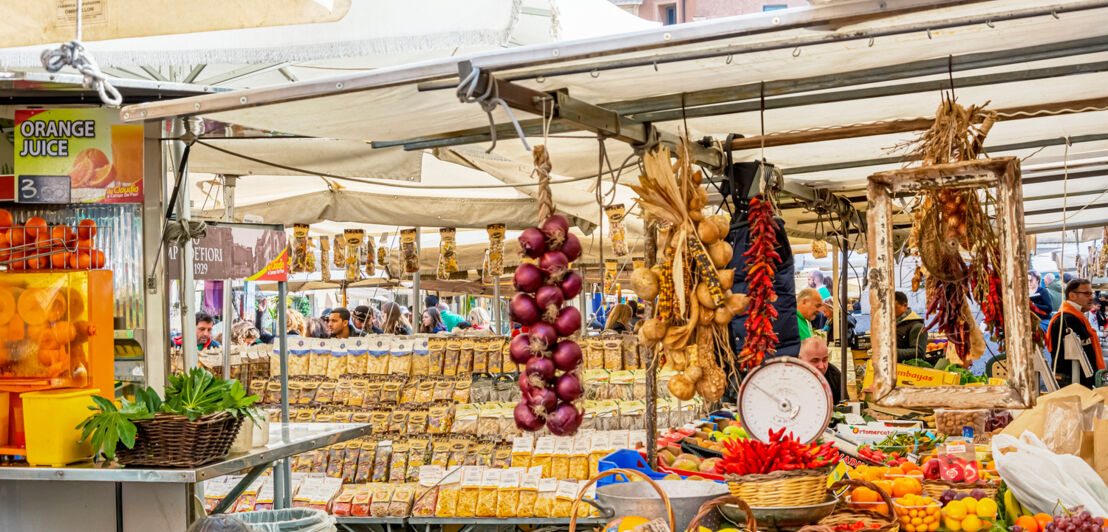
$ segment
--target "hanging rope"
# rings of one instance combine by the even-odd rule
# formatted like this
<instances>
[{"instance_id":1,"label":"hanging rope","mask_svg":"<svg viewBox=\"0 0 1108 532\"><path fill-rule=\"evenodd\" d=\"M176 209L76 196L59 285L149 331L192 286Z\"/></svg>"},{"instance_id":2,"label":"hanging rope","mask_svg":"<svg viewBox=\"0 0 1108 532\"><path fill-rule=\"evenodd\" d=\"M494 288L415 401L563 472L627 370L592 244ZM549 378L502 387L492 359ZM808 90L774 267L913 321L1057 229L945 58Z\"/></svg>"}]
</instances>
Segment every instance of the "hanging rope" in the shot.
<instances>
[{"instance_id":1,"label":"hanging rope","mask_svg":"<svg viewBox=\"0 0 1108 532\"><path fill-rule=\"evenodd\" d=\"M85 88L94 87L103 103L108 106L117 107L122 104L122 97L120 93L108 80L108 76L102 72L92 55L87 53L81 42L82 32L82 14L83 4L82 0L76 0L76 40L61 44L58 49L44 50L41 55L42 66L49 72L56 73L66 66L70 66L79 71L83 76L83 84Z\"/></svg>"},{"instance_id":2,"label":"hanging rope","mask_svg":"<svg viewBox=\"0 0 1108 532\"><path fill-rule=\"evenodd\" d=\"M508 104L498 95L498 87L494 79L488 77L488 86L483 94L479 96L474 95L478 83L480 79L480 68L475 66L470 72L459 84L457 90L457 97L464 103L478 103L486 113L489 121L490 133L492 143L486 153L490 153L495 149L497 142L497 133L495 121L492 113L498 105L504 109L508 116L526 150L532 151L527 142L522 128Z\"/></svg>"},{"instance_id":3,"label":"hanging rope","mask_svg":"<svg viewBox=\"0 0 1108 532\"><path fill-rule=\"evenodd\" d=\"M550 186L552 165L547 151L545 145L536 145L533 150L533 157L534 167L533 174L537 174L539 184L538 189L539 217L540 223L554 215L555 211L555 207Z\"/></svg>"}]
</instances>

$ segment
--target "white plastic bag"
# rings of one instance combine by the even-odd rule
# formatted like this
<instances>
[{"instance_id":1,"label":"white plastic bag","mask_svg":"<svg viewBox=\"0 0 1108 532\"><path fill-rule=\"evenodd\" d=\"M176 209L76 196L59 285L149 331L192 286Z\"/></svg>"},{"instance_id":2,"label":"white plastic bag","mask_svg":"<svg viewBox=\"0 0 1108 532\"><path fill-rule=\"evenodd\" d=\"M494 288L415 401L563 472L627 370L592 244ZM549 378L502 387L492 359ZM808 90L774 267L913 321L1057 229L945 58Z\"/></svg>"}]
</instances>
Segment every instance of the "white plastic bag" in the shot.
<instances>
[{"instance_id":1,"label":"white plastic bag","mask_svg":"<svg viewBox=\"0 0 1108 532\"><path fill-rule=\"evenodd\" d=\"M1104 482L1084 460L1074 455L1062 455L1051 452L1039 438L1029 431L1025 431L1019 439L1003 434L995 435L992 440L992 451L997 470L1018 500L1033 512L1041 512L1053 515L1057 503L1069 508L1081 505L1093 515L1108 515L1108 489ZM1000 451L1008 448L1017 449L1005 454Z\"/></svg>"}]
</instances>

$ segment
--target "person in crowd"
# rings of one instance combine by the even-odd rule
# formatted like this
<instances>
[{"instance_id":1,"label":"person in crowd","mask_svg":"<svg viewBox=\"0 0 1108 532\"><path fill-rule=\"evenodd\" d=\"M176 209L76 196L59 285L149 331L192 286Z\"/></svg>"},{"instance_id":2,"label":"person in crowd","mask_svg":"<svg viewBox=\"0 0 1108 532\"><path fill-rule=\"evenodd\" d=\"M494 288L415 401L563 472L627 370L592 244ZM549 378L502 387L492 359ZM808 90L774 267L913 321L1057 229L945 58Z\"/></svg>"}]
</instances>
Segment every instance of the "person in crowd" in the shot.
<instances>
[{"instance_id":1,"label":"person in crowd","mask_svg":"<svg viewBox=\"0 0 1108 532\"><path fill-rule=\"evenodd\" d=\"M290 336L306 336L306 324L305 317L297 310L289 308L286 312L286 320L287 334Z\"/></svg>"},{"instance_id":2,"label":"person in crowd","mask_svg":"<svg viewBox=\"0 0 1108 532\"><path fill-rule=\"evenodd\" d=\"M307 334L304 336L311 338L330 338L330 331L327 321L320 318L313 318L307 321L305 330Z\"/></svg>"},{"instance_id":3,"label":"person in crowd","mask_svg":"<svg viewBox=\"0 0 1108 532\"><path fill-rule=\"evenodd\" d=\"M1053 273L1048 273L1043 276L1044 284L1051 297L1052 308L1052 312L1057 312L1059 309L1061 304L1064 299L1062 293L1062 285L1057 275Z\"/></svg>"},{"instance_id":4,"label":"person in crowd","mask_svg":"<svg viewBox=\"0 0 1108 532\"><path fill-rule=\"evenodd\" d=\"M811 321L815 318L819 310L823 303L823 299L816 288L810 287L800 291L796 298L798 327L800 340L802 341L813 336Z\"/></svg>"},{"instance_id":5,"label":"person in crowd","mask_svg":"<svg viewBox=\"0 0 1108 532\"><path fill-rule=\"evenodd\" d=\"M1096 305L1096 315L1098 327L1101 329L1108 329L1108 296L1101 295L1097 298Z\"/></svg>"},{"instance_id":6,"label":"person in crowd","mask_svg":"<svg viewBox=\"0 0 1108 532\"><path fill-rule=\"evenodd\" d=\"M1032 309L1040 320L1040 326L1045 330L1050 320L1053 306L1051 296L1045 285L1041 281L1040 273L1034 270L1028 270L1028 276L1029 290Z\"/></svg>"},{"instance_id":7,"label":"person in crowd","mask_svg":"<svg viewBox=\"0 0 1108 532\"><path fill-rule=\"evenodd\" d=\"M824 376L831 390L833 404L837 404L843 400L841 393L841 372L836 366L830 363L828 346L824 339L817 337L813 337L802 340L798 355L799 359L812 365Z\"/></svg>"},{"instance_id":8,"label":"person in crowd","mask_svg":"<svg viewBox=\"0 0 1108 532\"><path fill-rule=\"evenodd\" d=\"M914 359L925 359L928 339L924 319L910 309L907 296L904 292L896 291L894 304L896 319L896 336L897 360L901 362Z\"/></svg>"},{"instance_id":9,"label":"person in crowd","mask_svg":"<svg viewBox=\"0 0 1108 532\"><path fill-rule=\"evenodd\" d=\"M597 313L590 313L587 321L589 329L594 330L603 330L604 326Z\"/></svg>"},{"instance_id":10,"label":"person in crowd","mask_svg":"<svg viewBox=\"0 0 1108 532\"><path fill-rule=\"evenodd\" d=\"M829 317L825 330L828 344L836 339L835 332L835 321L839 318L833 298L829 298L824 301L820 311L825 315ZM855 328L857 325L857 320L852 314L848 313L844 335L848 343L852 341L855 334Z\"/></svg>"},{"instance_id":11,"label":"person in crowd","mask_svg":"<svg viewBox=\"0 0 1108 532\"><path fill-rule=\"evenodd\" d=\"M243 320L238 320L232 325L231 334L232 345L239 346L248 346L253 345L259 341L260 333L253 323Z\"/></svg>"},{"instance_id":12,"label":"person in crowd","mask_svg":"<svg viewBox=\"0 0 1108 532\"><path fill-rule=\"evenodd\" d=\"M365 336L368 334L382 334L382 330L375 324L375 311L366 305L358 305L351 314L353 324L355 328L357 336Z\"/></svg>"},{"instance_id":13,"label":"person in crowd","mask_svg":"<svg viewBox=\"0 0 1108 532\"><path fill-rule=\"evenodd\" d=\"M220 343L212 338L212 331L215 320L213 316L202 311L195 314L197 346L197 350L201 350L220 347ZM179 335L173 339L174 345L182 347L183 335Z\"/></svg>"},{"instance_id":14,"label":"person in crowd","mask_svg":"<svg viewBox=\"0 0 1108 532\"><path fill-rule=\"evenodd\" d=\"M346 308L341 307L332 309L327 321L329 330L332 338L338 338L342 339L349 338L356 335L354 327L350 324L351 313Z\"/></svg>"},{"instance_id":15,"label":"person in crowd","mask_svg":"<svg viewBox=\"0 0 1108 532\"><path fill-rule=\"evenodd\" d=\"M821 302L824 299L831 297L832 294L826 284L825 277L821 271L817 269L810 272L808 279L808 287L814 289L818 290Z\"/></svg>"},{"instance_id":16,"label":"person in crowd","mask_svg":"<svg viewBox=\"0 0 1108 532\"><path fill-rule=\"evenodd\" d=\"M1066 348L1065 338L1071 334L1075 336L1092 372L1088 376L1081 372L1078 383L1089 388L1093 388L1095 371L1106 369L1099 338L1096 331L1090 323L1085 314L1091 307L1093 300L1093 293L1089 279L1071 279L1065 286L1064 294L1065 300L1060 309L1050 321L1047 331L1048 348L1054 357L1053 370L1061 388L1073 383L1071 365L1067 361L1063 353Z\"/></svg>"},{"instance_id":17,"label":"person in crowd","mask_svg":"<svg viewBox=\"0 0 1108 532\"><path fill-rule=\"evenodd\" d=\"M328 308L323 311L323 312L320 317L322 320L326 321L328 320L333 309L332 308Z\"/></svg>"},{"instance_id":18,"label":"person in crowd","mask_svg":"<svg viewBox=\"0 0 1108 532\"><path fill-rule=\"evenodd\" d=\"M631 309L632 314L630 324L632 330L634 330L637 325L643 318L644 307L641 307L636 300L630 299L627 304Z\"/></svg>"},{"instance_id":19,"label":"person in crowd","mask_svg":"<svg viewBox=\"0 0 1108 532\"><path fill-rule=\"evenodd\" d=\"M381 328L384 334L409 335L413 333L410 323L403 317L403 312L402 307L394 302L386 302L383 307L382 311L384 318Z\"/></svg>"},{"instance_id":20,"label":"person in crowd","mask_svg":"<svg viewBox=\"0 0 1108 532\"><path fill-rule=\"evenodd\" d=\"M632 331L631 324L632 310L629 305L620 303L614 306L610 312L606 323L605 330L608 330L621 333Z\"/></svg>"},{"instance_id":21,"label":"person in crowd","mask_svg":"<svg viewBox=\"0 0 1108 532\"><path fill-rule=\"evenodd\" d=\"M862 302L858 299L853 299L851 305L852 312L860 314L862 310L861 303Z\"/></svg>"},{"instance_id":22,"label":"person in crowd","mask_svg":"<svg viewBox=\"0 0 1108 532\"><path fill-rule=\"evenodd\" d=\"M447 330L453 330L460 322L465 321L465 318L450 311L446 302L440 298L435 306L439 313L443 323ZM431 308L433 305L427 305L427 308Z\"/></svg>"},{"instance_id":23,"label":"person in crowd","mask_svg":"<svg viewBox=\"0 0 1108 532\"><path fill-rule=\"evenodd\" d=\"M442 320L440 313L437 308L431 307L423 311L419 328L419 332L423 334L433 333L446 332L447 330Z\"/></svg>"},{"instance_id":24,"label":"person in crowd","mask_svg":"<svg viewBox=\"0 0 1108 532\"><path fill-rule=\"evenodd\" d=\"M474 329L481 330L488 330L490 327L490 321L488 313L483 307L474 307L469 313L466 320Z\"/></svg>"}]
</instances>

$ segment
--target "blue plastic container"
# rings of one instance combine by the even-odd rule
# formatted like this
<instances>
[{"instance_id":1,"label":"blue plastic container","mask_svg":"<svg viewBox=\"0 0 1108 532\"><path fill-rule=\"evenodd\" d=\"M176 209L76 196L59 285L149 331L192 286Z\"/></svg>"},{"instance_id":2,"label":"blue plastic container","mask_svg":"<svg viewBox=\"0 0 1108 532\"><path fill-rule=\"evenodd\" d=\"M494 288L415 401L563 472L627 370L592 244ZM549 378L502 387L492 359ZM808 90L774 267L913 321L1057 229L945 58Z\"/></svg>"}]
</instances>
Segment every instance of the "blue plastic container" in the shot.
<instances>
[{"instance_id":1,"label":"blue plastic container","mask_svg":"<svg viewBox=\"0 0 1108 532\"><path fill-rule=\"evenodd\" d=\"M645 474L653 480L661 480L668 474L659 472L648 466L643 456L638 452L633 450L623 449L614 452L601 459L599 463L599 471L602 472L614 469L631 469L639 471ZM623 482L627 481L624 475L612 475L601 479L595 484L599 487L619 482Z\"/></svg>"}]
</instances>

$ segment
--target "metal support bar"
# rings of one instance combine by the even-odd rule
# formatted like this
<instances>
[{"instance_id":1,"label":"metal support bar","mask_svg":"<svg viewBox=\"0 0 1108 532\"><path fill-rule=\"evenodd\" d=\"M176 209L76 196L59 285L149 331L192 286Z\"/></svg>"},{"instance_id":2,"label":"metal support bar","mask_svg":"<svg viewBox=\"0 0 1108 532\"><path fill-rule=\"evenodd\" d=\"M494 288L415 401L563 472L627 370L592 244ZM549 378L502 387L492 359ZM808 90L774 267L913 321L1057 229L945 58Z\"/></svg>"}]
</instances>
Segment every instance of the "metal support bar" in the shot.
<instances>
[{"instance_id":1,"label":"metal support bar","mask_svg":"<svg viewBox=\"0 0 1108 532\"><path fill-rule=\"evenodd\" d=\"M231 366L230 362L232 337L232 284L230 279L224 279L223 284L223 314L222 318L224 331L222 344L223 354L223 379L231 379ZM233 222L234 200L237 177L232 175L223 175L224 222Z\"/></svg>"},{"instance_id":2,"label":"metal support bar","mask_svg":"<svg viewBox=\"0 0 1108 532\"><path fill-rule=\"evenodd\" d=\"M498 335L505 334L502 321L501 302L501 276L493 276L493 309L494 329Z\"/></svg>"},{"instance_id":3,"label":"metal support bar","mask_svg":"<svg viewBox=\"0 0 1108 532\"><path fill-rule=\"evenodd\" d=\"M194 296L194 273L193 269L194 247L191 238L180 244L180 271L179 289L182 341L183 368L187 371L198 366L196 325L192 309L192 300ZM178 203L176 211L177 220L187 223L191 220L191 204L188 174L188 161L185 159L179 178L182 184L179 188ZM191 118L182 118L174 120L174 134L184 135L189 128L188 122ZM182 141L174 141L175 148L183 145Z\"/></svg>"},{"instance_id":4,"label":"metal support bar","mask_svg":"<svg viewBox=\"0 0 1108 532\"><path fill-rule=\"evenodd\" d=\"M288 352L288 331L286 301L287 297L287 281L278 281L277 319L278 325L278 340L281 375L281 419L283 426L287 431L289 420ZM275 469L274 474L275 482L275 509L291 508L291 470L289 458L281 459Z\"/></svg>"},{"instance_id":5,"label":"metal support bar","mask_svg":"<svg viewBox=\"0 0 1108 532\"><path fill-rule=\"evenodd\" d=\"M834 302L839 306L838 333L837 338L840 345L840 396L844 399L849 399L848 387L847 383L848 357L847 327L849 326L848 279L850 266L849 261L849 247L846 239L843 235L839 240L839 250L842 254L839 293Z\"/></svg>"},{"instance_id":6,"label":"metal support bar","mask_svg":"<svg viewBox=\"0 0 1108 532\"><path fill-rule=\"evenodd\" d=\"M251 483L259 477L264 471L270 467L271 463L264 463L254 467L237 483L231 489L228 493L214 508L211 512L212 515L225 513L237 500L242 493L249 487Z\"/></svg>"}]
</instances>

